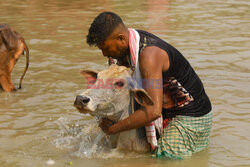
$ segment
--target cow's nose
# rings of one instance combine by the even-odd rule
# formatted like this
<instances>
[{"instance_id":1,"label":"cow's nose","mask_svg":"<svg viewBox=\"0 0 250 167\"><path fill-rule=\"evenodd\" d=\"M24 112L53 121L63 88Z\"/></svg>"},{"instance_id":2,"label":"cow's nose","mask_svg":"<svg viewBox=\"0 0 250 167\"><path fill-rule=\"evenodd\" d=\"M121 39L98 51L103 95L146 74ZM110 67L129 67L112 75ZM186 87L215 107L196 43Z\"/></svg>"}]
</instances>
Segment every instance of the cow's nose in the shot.
<instances>
[{"instance_id":1,"label":"cow's nose","mask_svg":"<svg viewBox=\"0 0 250 167\"><path fill-rule=\"evenodd\" d=\"M81 106L88 103L90 100L88 97L79 95L76 97L75 103L73 104L78 105L80 105Z\"/></svg>"}]
</instances>

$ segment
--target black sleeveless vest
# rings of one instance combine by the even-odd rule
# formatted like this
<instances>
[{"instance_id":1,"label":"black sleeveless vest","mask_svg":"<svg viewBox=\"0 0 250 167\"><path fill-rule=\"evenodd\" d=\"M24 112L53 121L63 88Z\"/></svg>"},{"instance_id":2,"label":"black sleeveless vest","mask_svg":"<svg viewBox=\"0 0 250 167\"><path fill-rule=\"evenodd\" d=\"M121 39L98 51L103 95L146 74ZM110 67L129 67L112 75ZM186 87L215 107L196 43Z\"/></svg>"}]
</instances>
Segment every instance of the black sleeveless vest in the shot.
<instances>
[{"instance_id":1,"label":"black sleeveless vest","mask_svg":"<svg viewBox=\"0 0 250 167\"><path fill-rule=\"evenodd\" d=\"M145 31L137 30L140 36L139 56L143 49L149 46L155 46L160 48L164 50L168 54L169 58L170 66L168 70L162 73L163 79L163 90L165 98L166 99L170 98L172 100L169 100L163 109L162 114L164 118L172 118L178 115L190 116L197 117L202 116L210 112L212 108L210 101L204 89L202 82L189 63L181 53L175 48L166 42L154 35ZM171 103L168 102L171 101Z\"/></svg>"}]
</instances>

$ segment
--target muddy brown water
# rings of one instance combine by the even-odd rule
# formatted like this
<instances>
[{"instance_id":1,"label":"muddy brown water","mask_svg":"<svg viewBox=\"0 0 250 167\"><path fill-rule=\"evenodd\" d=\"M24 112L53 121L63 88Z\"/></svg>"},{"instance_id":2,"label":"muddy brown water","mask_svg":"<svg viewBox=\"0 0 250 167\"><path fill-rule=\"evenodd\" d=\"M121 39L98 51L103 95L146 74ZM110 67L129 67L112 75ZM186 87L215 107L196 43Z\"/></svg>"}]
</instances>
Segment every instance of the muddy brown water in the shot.
<instances>
[{"instance_id":1,"label":"muddy brown water","mask_svg":"<svg viewBox=\"0 0 250 167\"><path fill-rule=\"evenodd\" d=\"M172 167L183 166L250 166L250 135L249 131L250 121L250 87L250 15L249 11L250 5L249 0L220 0L216 1L200 0L148 0L144 1L124 0L43 0L22 1L14 0L0 0L0 22L9 24L22 34L30 49L30 67L23 82L23 88L14 93L6 93L0 90L0 166L12 167L23 166L34 166L39 167L48 166L48 160L53 160L53 166L69 166L70 161L74 167L83 166L92 167L111 166L130 166L158 167L167 166ZM84 141L87 137L83 128L94 122L92 116L79 114L72 105L76 95L84 89L85 82L78 72L82 69L90 68L100 70L107 67L107 61L96 48L90 47L86 44L86 35L90 24L97 13L110 9L121 16L128 27L143 29L154 33L179 49L190 62L201 78L213 105L213 126L210 145L208 149L194 155L188 159L180 161L174 161L162 159L153 159L147 154L139 154L127 152L114 152L86 157L84 149L88 147ZM24 55L16 65L13 74L13 80L17 88L25 63Z\"/></svg>"}]
</instances>

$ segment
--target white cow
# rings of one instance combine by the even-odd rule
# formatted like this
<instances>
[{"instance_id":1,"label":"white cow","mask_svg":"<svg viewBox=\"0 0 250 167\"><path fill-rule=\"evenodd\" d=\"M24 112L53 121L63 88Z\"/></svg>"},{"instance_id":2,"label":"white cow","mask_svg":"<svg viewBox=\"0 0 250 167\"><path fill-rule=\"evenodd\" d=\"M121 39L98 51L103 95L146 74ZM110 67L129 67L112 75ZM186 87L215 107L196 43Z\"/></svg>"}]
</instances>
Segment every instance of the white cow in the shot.
<instances>
[{"instance_id":1,"label":"white cow","mask_svg":"<svg viewBox=\"0 0 250 167\"><path fill-rule=\"evenodd\" d=\"M131 82L131 70L123 66L112 65L108 68L98 73L94 71L87 70L80 72L87 80L87 85L88 89L76 97L74 105L81 113L88 113L94 116L97 116L101 118L107 118L115 122L122 120L128 117L131 112L133 112L133 102L132 97L135 97L136 101L142 106L147 105L154 105L152 100L144 89L136 88L135 82ZM150 150L150 146L147 141L145 134L140 136L137 129L133 129L128 131L122 132L116 135L112 135L112 140L115 140L116 145L115 147L119 149L142 152L146 152Z\"/></svg>"}]
</instances>

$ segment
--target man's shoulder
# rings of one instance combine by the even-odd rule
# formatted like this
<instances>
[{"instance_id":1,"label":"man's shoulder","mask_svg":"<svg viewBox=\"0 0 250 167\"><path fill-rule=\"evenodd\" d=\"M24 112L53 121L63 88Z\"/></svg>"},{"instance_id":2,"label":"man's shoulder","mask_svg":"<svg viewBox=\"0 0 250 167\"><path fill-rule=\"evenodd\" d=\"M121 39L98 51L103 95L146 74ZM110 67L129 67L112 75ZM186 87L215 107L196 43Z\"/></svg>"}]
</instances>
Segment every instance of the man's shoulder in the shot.
<instances>
[{"instance_id":1,"label":"man's shoulder","mask_svg":"<svg viewBox=\"0 0 250 167\"><path fill-rule=\"evenodd\" d=\"M168 70L169 66L169 59L168 55L165 51L160 48L156 46L147 46L142 52L139 57L140 67L141 69L142 65L144 67L162 67L164 72L165 71Z\"/></svg>"},{"instance_id":2,"label":"man's shoulder","mask_svg":"<svg viewBox=\"0 0 250 167\"><path fill-rule=\"evenodd\" d=\"M146 47L142 52L139 57L139 60L140 64L145 65L158 65L162 63L163 58L161 54L162 54L162 52L160 48L155 46L148 46L150 47Z\"/></svg>"},{"instance_id":3,"label":"man's shoulder","mask_svg":"<svg viewBox=\"0 0 250 167\"><path fill-rule=\"evenodd\" d=\"M143 50L140 54L140 58L147 58L154 57L158 55L162 52L162 49L157 46L149 46L144 49Z\"/></svg>"},{"instance_id":4,"label":"man's shoulder","mask_svg":"<svg viewBox=\"0 0 250 167\"><path fill-rule=\"evenodd\" d=\"M164 56L168 54L164 51L164 50L157 46L149 46L144 49L143 50L140 54L139 58L140 60L143 59L159 59Z\"/></svg>"}]
</instances>

